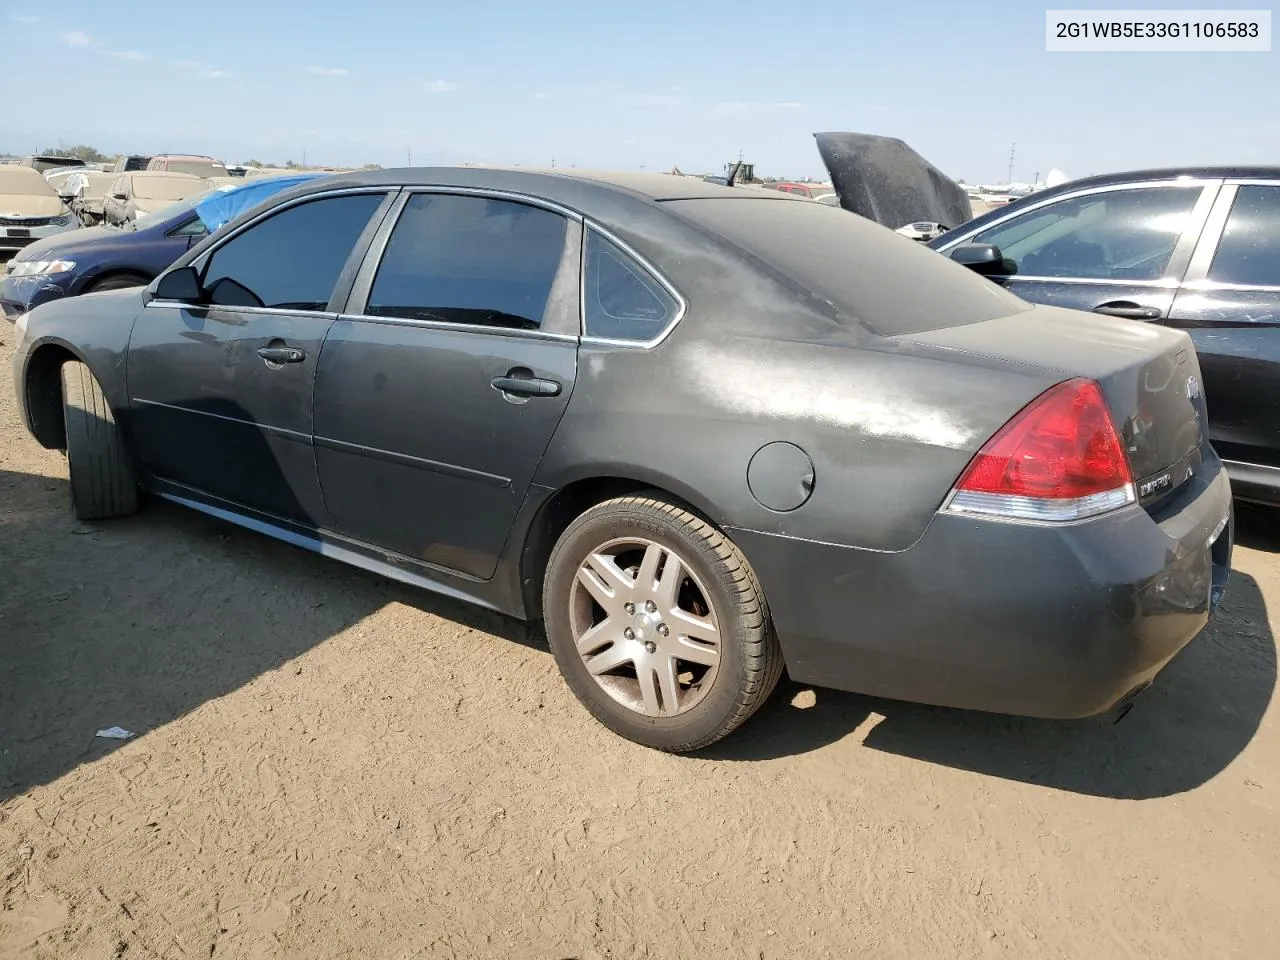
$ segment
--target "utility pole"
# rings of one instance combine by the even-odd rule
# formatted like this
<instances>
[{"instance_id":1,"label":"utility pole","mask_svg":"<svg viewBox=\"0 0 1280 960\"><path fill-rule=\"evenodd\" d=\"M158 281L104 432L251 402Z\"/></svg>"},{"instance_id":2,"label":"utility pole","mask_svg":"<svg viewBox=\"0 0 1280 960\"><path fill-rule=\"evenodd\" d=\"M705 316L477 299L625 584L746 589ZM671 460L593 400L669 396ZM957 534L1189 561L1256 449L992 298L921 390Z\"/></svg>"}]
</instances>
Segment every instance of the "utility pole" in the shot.
<instances>
[{"instance_id":1,"label":"utility pole","mask_svg":"<svg viewBox=\"0 0 1280 960\"><path fill-rule=\"evenodd\" d=\"M307 163L306 150L305 146L302 151L302 167L306 167Z\"/></svg>"},{"instance_id":2,"label":"utility pole","mask_svg":"<svg viewBox=\"0 0 1280 960\"><path fill-rule=\"evenodd\" d=\"M1007 185L1012 183L1014 160L1016 149L1016 142L1011 147L1009 158Z\"/></svg>"},{"instance_id":3,"label":"utility pole","mask_svg":"<svg viewBox=\"0 0 1280 960\"><path fill-rule=\"evenodd\" d=\"M407 147L407 166L412 167L413 165L412 156L412 152L411 147Z\"/></svg>"},{"instance_id":4,"label":"utility pole","mask_svg":"<svg viewBox=\"0 0 1280 960\"><path fill-rule=\"evenodd\" d=\"M1033 186L1039 184L1039 178L1040 174L1038 170L1033 177Z\"/></svg>"},{"instance_id":5,"label":"utility pole","mask_svg":"<svg viewBox=\"0 0 1280 960\"><path fill-rule=\"evenodd\" d=\"M555 169L555 156L556 155L552 154L551 159L551 168Z\"/></svg>"}]
</instances>

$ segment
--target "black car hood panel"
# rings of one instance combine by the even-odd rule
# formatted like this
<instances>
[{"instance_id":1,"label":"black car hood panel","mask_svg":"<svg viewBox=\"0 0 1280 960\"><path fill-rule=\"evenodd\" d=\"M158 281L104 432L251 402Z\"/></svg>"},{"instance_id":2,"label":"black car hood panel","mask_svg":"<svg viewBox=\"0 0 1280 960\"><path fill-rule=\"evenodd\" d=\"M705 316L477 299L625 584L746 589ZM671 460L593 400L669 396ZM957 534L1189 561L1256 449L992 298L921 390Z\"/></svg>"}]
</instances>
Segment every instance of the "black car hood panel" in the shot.
<instances>
[{"instance_id":1,"label":"black car hood panel","mask_svg":"<svg viewBox=\"0 0 1280 960\"><path fill-rule=\"evenodd\" d=\"M843 208L893 229L918 221L931 221L952 228L970 219L973 212L966 191L900 139L852 132L814 133L821 155Z\"/></svg>"}]
</instances>

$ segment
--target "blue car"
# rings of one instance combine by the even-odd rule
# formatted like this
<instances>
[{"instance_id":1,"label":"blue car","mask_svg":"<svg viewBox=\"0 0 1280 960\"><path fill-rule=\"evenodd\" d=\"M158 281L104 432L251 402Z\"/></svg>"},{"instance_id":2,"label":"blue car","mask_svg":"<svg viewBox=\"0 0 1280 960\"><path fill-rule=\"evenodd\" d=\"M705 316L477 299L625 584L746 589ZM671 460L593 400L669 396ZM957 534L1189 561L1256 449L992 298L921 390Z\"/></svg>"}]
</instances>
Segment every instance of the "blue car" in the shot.
<instances>
[{"instance_id":1,"label":"blue car","mask_svg":"<svg viewBox=\"0 0 1280 960\"><path fill-rule=\"evenodd\" d=\"M0 308L10 321L44 302L79 294L147 284L192 246L230 220L273 195L327 173L300 173L223 186L195 195L140 218L123 227L100 226L76 230L30 244L10 261L0 281Z\"/></svg>"}]
</instances>

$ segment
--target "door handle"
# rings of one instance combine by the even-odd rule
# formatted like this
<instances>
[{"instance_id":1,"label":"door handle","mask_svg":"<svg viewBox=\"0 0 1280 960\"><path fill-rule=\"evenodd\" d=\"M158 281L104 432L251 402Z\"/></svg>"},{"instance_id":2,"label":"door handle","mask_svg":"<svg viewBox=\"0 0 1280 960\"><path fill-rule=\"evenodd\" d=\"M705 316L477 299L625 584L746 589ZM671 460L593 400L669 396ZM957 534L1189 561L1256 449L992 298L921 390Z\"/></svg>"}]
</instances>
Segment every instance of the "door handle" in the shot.
<instances>
[{"instance_id":1,"label":"door handle","mask_svg":"<svg viewBox=\"0 0 1280 960\"><path fill-rule=\"evenodd\" d=\"M532 372L521 367L508 372L505 376L496 377L491 380L492 387L506 394L530 397L542 397L557 396L561 390L561 384L552 380L533 377Z\"/></svg>"},{"instance_id":2,"label":"door handle","mask_svg":"<svg viewBox=\"0 0 1280 960\"><path fill-rule=\"evenodd\" d=\"M1114 301L1096 306L1092 312L1117 317L1136 320L1154 320L1161 318L1161 310L1155 307L1141 305L1126 301Z\"/></svg>"},{"instance_id":3,"label":"door handle","mask_svg":"<svg viewBox=\"0 0 1280 960\"><path fill-rule=\"evenodd\" d=\"M265 346L257 349L257 355L265 361L278 364L297 363L304 361L306 357L305 352L295 347L279 346Z\"/></svg>"}]
</instances>

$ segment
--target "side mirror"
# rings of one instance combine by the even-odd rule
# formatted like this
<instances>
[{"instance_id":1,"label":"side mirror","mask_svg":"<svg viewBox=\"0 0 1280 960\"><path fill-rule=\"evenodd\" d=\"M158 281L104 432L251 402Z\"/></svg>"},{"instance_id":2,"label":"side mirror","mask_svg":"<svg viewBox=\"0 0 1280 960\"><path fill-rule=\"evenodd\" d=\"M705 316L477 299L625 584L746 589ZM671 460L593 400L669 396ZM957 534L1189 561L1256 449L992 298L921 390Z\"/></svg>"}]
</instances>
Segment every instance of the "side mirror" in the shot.
<instances>
[{"instance_id":1,"label":"side mirror","mask_svg":"<svg viewBox=\"0 0 1280 960\"><path fill-rule=\"evenodd\" d=\"M193 266L185 266L166 273L159 282L153 298L188 303L196 302L201 298L202 292L198 273Z\"/></svg>"},{"instance_id":2,"label":"side mirror","mask_svg":"<svg viewBox=\"0 0 1280 960\"><path fill-rule=\"evenodd\" d=\"M948 254L952 260L965 266L984 276L995 277L1007 277L1017 273L1016 263L1004 257L1002 252L997 245L982 243L968 243L959 245Z\"/></svg>"}]
</instances>

